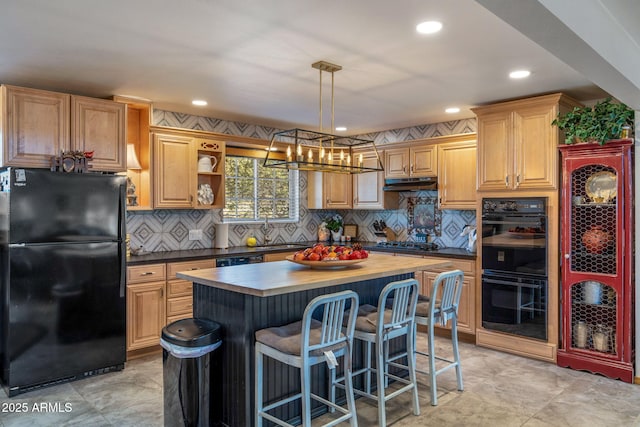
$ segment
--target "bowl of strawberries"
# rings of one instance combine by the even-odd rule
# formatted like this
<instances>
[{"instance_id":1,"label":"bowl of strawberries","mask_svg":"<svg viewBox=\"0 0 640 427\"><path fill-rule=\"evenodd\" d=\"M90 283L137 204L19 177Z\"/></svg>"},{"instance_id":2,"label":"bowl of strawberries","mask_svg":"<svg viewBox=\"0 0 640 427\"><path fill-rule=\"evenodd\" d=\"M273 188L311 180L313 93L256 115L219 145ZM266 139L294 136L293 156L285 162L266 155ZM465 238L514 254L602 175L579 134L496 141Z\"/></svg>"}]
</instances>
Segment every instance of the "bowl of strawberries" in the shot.
<instances>
[{"instance_id":1,"label":"bowl of strawberries","mask_svg":"<svg viewBox=\"0 0 640 427\"><path fill-rule=\"evenodd\" d=\"M359 243L355 243L351 246L337 245L326 245L322 243L318 243L311 247L296 252L294 255L286 256L286 260L299 264L318 269L344 268L365 261L369 255L367 251L363 249Z\"/></svg>"}]
</instances>

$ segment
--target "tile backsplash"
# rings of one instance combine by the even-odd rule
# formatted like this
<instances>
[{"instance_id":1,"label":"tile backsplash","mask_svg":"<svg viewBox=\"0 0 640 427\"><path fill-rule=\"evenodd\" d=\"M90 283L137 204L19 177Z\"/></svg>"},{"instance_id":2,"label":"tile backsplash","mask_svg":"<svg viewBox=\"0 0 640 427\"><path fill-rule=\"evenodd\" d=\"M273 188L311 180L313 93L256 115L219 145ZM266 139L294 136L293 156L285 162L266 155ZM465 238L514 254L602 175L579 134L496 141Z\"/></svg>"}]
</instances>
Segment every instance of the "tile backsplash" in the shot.
<instances>
[{"instance_id":1,"label":"tile backsplash","mask_svg":"<svg viewBox=\"0 0 640 427\"><path fill-rule=\"evenodd\" d=\"M132 248L140 248L152 252L213 247L216 223L222 222L222 210L164 210L127 212L127 231L130 235ZM358 224L358 240L376 241L372 222L382 219L396 234L398 240L411 240L415 237L409 234L408 202L410 197L437 197L437 192L400 192L400 208L396 210L367 211L363 210L308 210L307 205L307 173L300 172L300 221L296 223L284 223L270 222L270 234L272 243L281 243L295 241L316 241L318 225L336 212L342 215L346 224ZM227 121L160 110L154 110L154 125L194 129L267 139L278 129ZM364 135L381 145L415 139L476 131L476 119L461 120L393 130ZM475 224L475 211L447 211L441 211L440 235L431 235L432 241L442 247L464 247L468 239L459 235L466 224ZM262 243L263 236L260 223L250 224L229 224L229 246L243 246L249 236L254 236ZM189 231L193 229L202 229L202 239L189 241Z\"/></svg>"}]
</instances>

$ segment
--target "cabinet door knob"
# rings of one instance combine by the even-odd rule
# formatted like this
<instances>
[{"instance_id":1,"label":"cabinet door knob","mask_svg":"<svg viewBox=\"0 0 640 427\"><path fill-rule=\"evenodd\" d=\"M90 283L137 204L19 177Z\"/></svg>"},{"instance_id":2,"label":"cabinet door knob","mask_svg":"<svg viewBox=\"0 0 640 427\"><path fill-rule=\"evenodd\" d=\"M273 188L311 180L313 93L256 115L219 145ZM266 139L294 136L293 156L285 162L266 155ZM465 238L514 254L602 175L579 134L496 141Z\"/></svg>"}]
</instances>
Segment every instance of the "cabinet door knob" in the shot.
<instances>
[{"instance_id":1,"label":"cabinet door knob","mask_svg":"<svg viewBox=\"0 0 640 427\"><path fill-rule=\"evenodd\" d=\"M570 254L566 253L565 255L564 253L564 258L567 259L571 258L570 257Z\"/></svg>"},{"instance_id":2,"label":"cabinet door knob","mask_svg":"<svg viewBox=\"0 0 640 427\"><path fill-rule=\"evenodd\" d=\"M505 177L505 186L508 187L509 187L509 177L507 174Z\"/></svg>"},{"instance_id":3,"label":"cabinet door knob","mask_svg":"<svg viewBox=\"0 0 640 427\"><path fill-rule=\"evenodd\" d=\"M403 170L402 168L404 174L405 172L406 174L406 165L403 165Z\"/></svg>"},{"instance_id":4,"label":"cabinet door knob","mask_svg":"<svg viewBox=\"0 0 640 427\"><path fill-rule=\"evenodd\" d=\"M516 177L516 188L518 188L520 184L520 174L517 174Z\"/></svg>"}]
</instances>

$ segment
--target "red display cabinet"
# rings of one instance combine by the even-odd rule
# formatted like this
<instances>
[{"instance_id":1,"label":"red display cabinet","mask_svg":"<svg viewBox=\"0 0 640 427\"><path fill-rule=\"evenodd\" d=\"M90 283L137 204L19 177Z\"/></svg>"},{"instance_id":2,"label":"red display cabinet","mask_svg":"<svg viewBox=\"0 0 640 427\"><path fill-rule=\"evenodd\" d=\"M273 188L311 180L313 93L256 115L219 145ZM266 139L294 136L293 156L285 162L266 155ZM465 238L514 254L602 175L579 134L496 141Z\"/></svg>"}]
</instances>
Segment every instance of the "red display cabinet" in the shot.
<instances>
[{"instance_id":1,"label":"red display cabinet","mask_svg":"<svg viewBox=\"0 0 640 427\"><path fill-rule=\"evenodd\" d=\"M561 147L562 166L561 221L561 307L562 343L557 355L557 365L599 374L629 382L633 382L633 254L633 201L632 140L614 140L603 146L596 144L580 144Z\"/></svg>"}]
</instances>

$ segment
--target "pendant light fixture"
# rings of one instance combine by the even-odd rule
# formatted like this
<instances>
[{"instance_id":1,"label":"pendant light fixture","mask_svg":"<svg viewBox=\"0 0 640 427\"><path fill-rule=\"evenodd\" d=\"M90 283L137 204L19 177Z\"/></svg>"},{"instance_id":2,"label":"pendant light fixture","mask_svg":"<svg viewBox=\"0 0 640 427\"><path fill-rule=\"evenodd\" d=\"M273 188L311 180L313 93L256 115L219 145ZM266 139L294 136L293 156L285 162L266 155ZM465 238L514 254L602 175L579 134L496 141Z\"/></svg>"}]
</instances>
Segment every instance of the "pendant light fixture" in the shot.
<instances>
[{"instance_id":1,"label":"pendant light fixture","mask_svg":"<svg viewBox=\"0 0 640 427\"><path fill-rule=\"evenodd\" d=\"M351 174L368 172L383 171L383 165L373 140L341 136L323 132L322 78L324 72L331 73L331 129L334 129L334 73L341 70L342 66L323 61L312 63L312 67L319 70L320 88L319 117L319 131L304 130L299 128L278 132L273 135L263 165L267 167L313 171L319 171ZM369 162L371 153L375 154L376 164ZM285 147L286 155L274 151ZM368 157L365 163L365 153Z\"/></svg>"}]
</instances>

